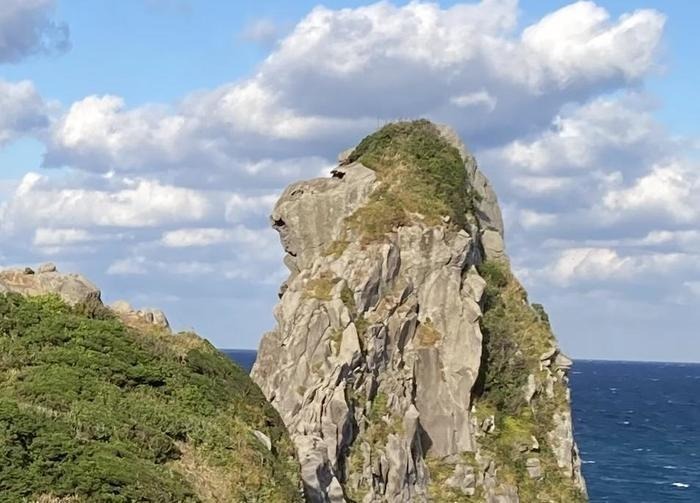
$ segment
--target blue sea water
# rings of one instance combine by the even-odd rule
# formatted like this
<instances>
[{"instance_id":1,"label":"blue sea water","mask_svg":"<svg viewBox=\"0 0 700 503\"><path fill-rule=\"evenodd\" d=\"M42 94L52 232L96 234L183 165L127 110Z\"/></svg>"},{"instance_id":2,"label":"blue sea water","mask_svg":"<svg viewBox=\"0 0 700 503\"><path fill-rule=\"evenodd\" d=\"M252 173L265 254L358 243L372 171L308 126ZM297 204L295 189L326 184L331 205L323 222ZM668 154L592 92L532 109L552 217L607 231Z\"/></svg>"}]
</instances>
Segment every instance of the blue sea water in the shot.
<instances>
[{"instance_id":1,"label":"blue sea water","mask_svg":"<svg viewBox=\"0 0 700 503\"><path fill-rule=\"evenodd\" d=\"M700 364L688 364L588 361L580 360L575 362L570 376L571 381L575 436L580 449L591 502L632 503L656 503L677 502L700 503ZM256 357L256 351L224 350L226 354L248 371Z\"/></svg>"},{"instance_id":2,"label":"blue sea water","mask_svg":"<svg viewBox=\"0 0 700 503\"><path fill-rule=\"evenodd\" d=\"M591 502L637 503L700 502L700 365L692 364L586 361L575 361L570 377L571 381L575 436L584 462L583 469L587 483Z\"/></svg>"},{"instance_id":3,"label":"blue sea water","mask_svg":"<svg viewBox=\"0 0 700 503\"><path fill-rule=\"evenodd\" d=\"M257 353L257 351L253 350L245 350L225 349L220 350L249 373L250 372L255 361Z\"/></svg>"}]
</instances>

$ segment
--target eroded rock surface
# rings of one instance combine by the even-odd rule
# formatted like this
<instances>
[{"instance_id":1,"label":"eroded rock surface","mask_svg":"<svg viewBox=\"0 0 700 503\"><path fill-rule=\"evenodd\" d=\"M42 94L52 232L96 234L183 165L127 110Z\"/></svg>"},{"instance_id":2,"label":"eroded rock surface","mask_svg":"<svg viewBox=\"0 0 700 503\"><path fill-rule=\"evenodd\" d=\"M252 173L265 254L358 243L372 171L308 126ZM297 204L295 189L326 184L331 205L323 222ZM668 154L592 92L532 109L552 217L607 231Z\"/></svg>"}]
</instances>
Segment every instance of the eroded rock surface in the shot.
<instances>
[{"instance_id":1,"label":"eroded rock surface","mask_svg":"<svg viewBox=\"0 0 700 503\"><path fill-rule=\"evenodd\" d=\"M554 477L582 502L586 496L572 434L566 382L566 366L542 317L524 301L527 316L547 329L544 337L556 349L542 362L540 350L514 346L513 354L533 353L531 373L522 368L522 389L516 387L514 417L552 405L544 423L524 422L527 435L509 435L510 417L490 405L497 402L487 382L489 361L482 325L488 285L478 270L485 262L499 262L511 279L503 238L503 224L495 193L462 143L449 128L416 123L432 143L444 143L442 154L456 155L475 196L473 207L458 226L449 214L435 220L416 212L371 240L361 227L369 219L350 224L356 212L384 197L386 179L354 157L352 151L343 152L332 177L296 183L283 193L272 214L273 227L280 233L290 274L280 290L280 301L274 311L278 326L263 337L252 376L284 419L297 448L308 502L365 502L480 501L511 503L527 499L542 478ZM503 443L516 453L512 459L503 459ZM546 458L544 446L556 457ZM504 297L509 286L501 286Z\"/></svg>"},{"instance_id":2,"label":"eroded rock surface","mask_svg":"<svg viewBox=\"0 0 700 503\"><path fill-rule=\"evenodd\" d=\"M100 290L82 275L76 274L65 274L58 272L53 264L43 264L35 272L32 268L0 270L0 293L10 292L30 296L57 294L69 305L76 305L81 303L100 302Z\"/></svg>"},{"instance_id":3,"label":"eroded rock surface","mask_svg":"<svg viewBox=\"0 0 700 503\"><path fill-rule=\"evenodd\" d=\"M169 331L170 325L165 313L161 310L153 308L134 309L129 303L123 300L118 300L109 305L110 309L119 316L126 325L133 326L152 326Z\"/></svg>"}]
</instances>

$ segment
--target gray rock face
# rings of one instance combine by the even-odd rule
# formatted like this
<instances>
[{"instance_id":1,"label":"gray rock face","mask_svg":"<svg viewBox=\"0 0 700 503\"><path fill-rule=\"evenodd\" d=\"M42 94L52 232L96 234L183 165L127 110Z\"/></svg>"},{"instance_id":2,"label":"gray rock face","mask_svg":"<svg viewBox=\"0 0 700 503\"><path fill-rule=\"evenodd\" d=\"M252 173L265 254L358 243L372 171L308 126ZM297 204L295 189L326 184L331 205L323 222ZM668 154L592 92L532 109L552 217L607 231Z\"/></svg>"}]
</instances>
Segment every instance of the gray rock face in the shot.
<instances>
[{"instance_id":1,"label":"gray rock face","mask_svg":"<svg viewBox=\"0 0 700 503\"><path fill-rule=\"evenodd\" d=\"M280 301L274 311L277 327L263 337L252 376L284 420L297 447L308 502L432 502L429 485L434 478L428 460L439 460L452 468L445 485L463 495L472 495L481 487L488 502L518 503L517 488L499 481L497 463L480 453L480 437L493 434L494 423L479 422L473 412L473 392L480 374L483 341L480 323L485 282L475 268L486 258L507 261L503 244L503 225L495 194L462 143L452 131L442 127L441 134L460 150L474 188L481 194L476 221L464 230L418 222L396 228L382 239L367 243L348 233L346 219L366 203L378 186L376 174L344 153L332 177L296 183L285 190L271 216L287 254L284 261L291 273L280 290ZM574 449L570 423L559 422L555 431L563 462L565 449ZM540 392L532 382L523 393L531 397ZM571 463L560 466L572 478L576 469ZM462 462L465 455L476 456L476 464Z\"/></svg>"},{"instance_id":2,"label":"gray rock face","mask_svg":"<svg viewBox=\"0 0 700 503\"><path fill-rule=\"evenodd\" d=\"M0 293L10 292L30 296L57 294L67 303L71 305L93 302L100 302L101 293L98 288L80 274L63 274L56 271L56 267L52 264L44 264L38 268L37 273L30 269L16 269L0 271Z\"/></svg>"},{"instance_id":3,"label":"gray rock face","mask_svg":"<svg viewBox=\"0 0 700 503\"><path fill-rule=\"evenodd\" d=\"M444 138L459 151L465 163L465 168L468 173L472 187L479 196L476 209L476 215L482 235L482 246L486 259L507 260L504 241L504 226L501 213L496 194L486 176L479 170L476 160L468 151L465 145L454 131L449 126L443 125L436 126Z\"/></svg>"}]
</instances>

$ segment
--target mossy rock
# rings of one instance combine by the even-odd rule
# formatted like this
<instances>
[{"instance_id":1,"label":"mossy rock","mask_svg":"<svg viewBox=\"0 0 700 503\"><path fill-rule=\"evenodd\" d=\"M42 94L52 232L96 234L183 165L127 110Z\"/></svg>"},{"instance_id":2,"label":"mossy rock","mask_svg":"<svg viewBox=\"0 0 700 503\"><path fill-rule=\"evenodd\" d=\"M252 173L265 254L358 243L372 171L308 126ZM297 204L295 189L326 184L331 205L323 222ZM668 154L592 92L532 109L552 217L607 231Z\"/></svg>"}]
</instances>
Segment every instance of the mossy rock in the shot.
<instances>
[{"instance_id":1,"label":"mossy rock","mask_svg":"<svg viewBox=\"0 0 700 503\"><path fill-rule=\"evenodd\" d=\"M432 225L447 221L458 227L464 227L470 214L474 211L475 192L471 188L467 172L460 152L443 137L435 125L426 120L390 123L362 140L349 157L350 162L359 162L376 172L380 186L372 193L369 203L359 209L348 219L349 227L359 232L364 243L375 241L396 228L417 221Z\"/></svg>"},{"instance_id":2,"label":"mossy rock","mask_svg":"<svg viewBox=\"0 0 700 503\"><path fill-rule=\"evenodd\" d=\"M0 493L3 501L148 502L206 502L210 501L271 502L299 501L300 479L292 445L280 418L245 372L205 341L192 334L173 335L159 330L140 331L130 328L104 310L73 309L54 296L27 298L14 294L0 295L0 458ZM255 429L272 439L272 451L255 437Z\"/></svg>"}]
</instances>

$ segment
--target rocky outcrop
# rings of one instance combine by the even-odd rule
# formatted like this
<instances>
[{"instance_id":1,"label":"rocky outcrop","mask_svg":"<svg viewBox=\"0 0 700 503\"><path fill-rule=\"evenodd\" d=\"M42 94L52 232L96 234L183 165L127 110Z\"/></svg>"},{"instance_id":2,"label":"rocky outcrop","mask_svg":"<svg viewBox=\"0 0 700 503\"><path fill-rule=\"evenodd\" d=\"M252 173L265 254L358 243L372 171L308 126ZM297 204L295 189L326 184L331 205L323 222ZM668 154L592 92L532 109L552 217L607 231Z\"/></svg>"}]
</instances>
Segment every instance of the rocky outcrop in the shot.
<instances>
[{"instance_id":1,"label":"rocky outcrop","mask_svg":"<svg viewBox=\"0 0 700 503\"><path fill-rule=\"evenodd\" d=\"M97 287L82 275L73 273L67 274L59 272L54 264L50 263L41 264L36 270L29 268L0 270L0 294L7 293L17 293L25 296L58 295L63 301L72 306L82 305L91 307L102 306L101 293ZM132 308L126 301L121 300L114 303L108 307L127 325L137 328L155 327L169 332L170 326L167 318L161 310L151 308L137 309Z\"/></svg>"},{"instance_id":2,"label":"rocky outcrop","mask_svg":"<svg viewBox=\"0 0 700 503\"><path fill-rule=\"evenodd\" d=\"M536 485L545 478L561 485L561 497L585 498L571 427L565 364L556 349L543 362L541 349L531 347L516 329L497 334L493 323L484 321L487 309L511 305L512 292L525 294L510 273L503 238L503 224L495 193L470 154L451 130L422 121L388 126L364 140L356 150L342 153L332 177L293 184L283 193L272 214L273 226L280 234L290 275L280 289L280 301L274 311L277 327L263 337L252 376L281 415L294 440L301 465L307 502L368 502L483 501L509 503L529 500L530 495L554 497L551 501L567 501ZM528 320L547 344L555 344L542 314L518 297L516 315ZM491 377L503 360L516 373L508 389ZM465 186L456 191L429 183L464 177ZM548 417L536 421L542 410ZM512 448L514 456L502 456Z\"/></svg>"},{"instance_id":3,"label":"rocky outcrop","mask_svg":"<svg viewBox=\"0 0 700 503\"><path fill-rule=\"evenodd\" d=\"M109 307L113 312L119 316L126 325L142 327L147 326L152 326L166 331L170 331L170 324L164 312L158 309L151 308L135 309L127 302L123 300L119 300L112 303Z\"/></svg>"},{"instance_id":4,"label":"rocky outcrop","mask_svg":"<svg viewBox=\"0 0 700 503\"><path fill-rule=\"evenodd\" d=\"M83 303L101 302L99 289L88 280L79 274L65 274L59 273L54 264L42 264L35 272L32 268L0 270L0 294L10 292L30 296L57 294L69 305L75 305Z\"/></svg>"}]
</instances>

